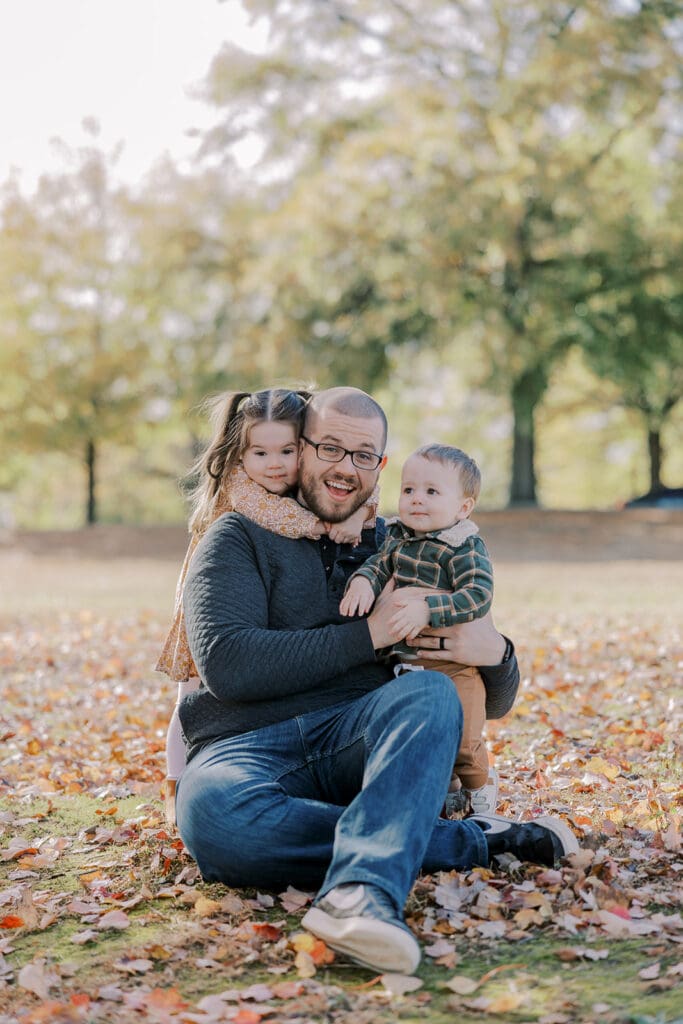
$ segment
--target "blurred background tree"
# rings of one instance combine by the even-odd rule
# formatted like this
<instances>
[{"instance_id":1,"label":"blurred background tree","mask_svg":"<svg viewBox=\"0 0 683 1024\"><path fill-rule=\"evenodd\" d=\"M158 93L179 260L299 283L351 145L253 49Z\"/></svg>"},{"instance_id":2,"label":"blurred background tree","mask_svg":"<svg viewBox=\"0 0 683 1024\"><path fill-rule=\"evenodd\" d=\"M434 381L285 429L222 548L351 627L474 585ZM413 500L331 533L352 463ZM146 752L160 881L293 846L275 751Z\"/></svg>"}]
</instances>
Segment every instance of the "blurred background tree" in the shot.
<instances>
[{"instance_id":1,"label":"blurred background tree","mask_svg":"<svg viewBox=\"0 0 683 1024\"><path fill-rule=\"evenodd\" d=\"M120 467L130 518L182 517L176 484L202 443L200 400L210 392L277 383L349 383L378 392L390 410L399 458L428 437L462 444L484 464L490 502L524 506L543 500L566 505L613 502L641 485L639 476L623 481L619 461L646 466L653 486L683 471L677 446L683 366L681 308L681 85L683 18L677 4L614 0L581 4L488 0L457 6L438 0L327 0L244 0L243 7L269 25L268 47L258 54L224 42L207 73L202 97L215 111L214 126L200 137L195 168L183 175L166 159L135 192L110 187L107 169L116 154L81 151L72 170L44 179L30 198L6 186L0 235L3 440L14 447L79 452L88 469L88 522L95 518L94 465L99 444ZM573 429L577 416L600 425L593 460L618 458L595 471L604 492L597 494L585 462L591 457ZM539 463L539 436L544 453L560 439L564 484L545 453Z\"/></svg>"},{"instance_id":2,"label":"blurred background tree","mask_svg":"<svg viewBox=\"0 0 683 1024\"><path fill-rule=\"evenodd\" d=\"M3 296L1 384L4 440L14 450L66 452L81 461L85 474L85 520L89 525L97 520L97 463L100 444L105 440L125 440L145 400L142 384L146 357L143 343L132 321L126 290L128 235L122 191L109 185L110 167L117 157L96 147L97 124L89 123L93 144L75 153L64 148L63 154L74 170L42 177L34 196L28 201L15 189L6 189L3 211Z\"/></svg>"}]
</instances>

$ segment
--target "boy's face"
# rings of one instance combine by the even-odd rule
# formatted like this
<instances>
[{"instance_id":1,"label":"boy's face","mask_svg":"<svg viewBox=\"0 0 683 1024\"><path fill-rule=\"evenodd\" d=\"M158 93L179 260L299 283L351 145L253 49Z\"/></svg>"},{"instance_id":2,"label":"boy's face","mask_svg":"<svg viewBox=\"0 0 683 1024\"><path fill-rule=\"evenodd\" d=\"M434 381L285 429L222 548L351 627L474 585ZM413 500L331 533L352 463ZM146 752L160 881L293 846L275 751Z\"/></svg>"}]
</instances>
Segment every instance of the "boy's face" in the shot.
<instances>
[{"instance_id":1,"label":"boy's face","mask_svg":"<svg viewBox=\"0 0 683 1024\"><path fill-rule=\"evenodd\" d=\"M447 529L468 516L474 507L474 499L463 495L458 467L414 455L408 458L402 470L401 491L399 502L399 516L402 523L420 534Z\"/></svg>"}]
</instances>

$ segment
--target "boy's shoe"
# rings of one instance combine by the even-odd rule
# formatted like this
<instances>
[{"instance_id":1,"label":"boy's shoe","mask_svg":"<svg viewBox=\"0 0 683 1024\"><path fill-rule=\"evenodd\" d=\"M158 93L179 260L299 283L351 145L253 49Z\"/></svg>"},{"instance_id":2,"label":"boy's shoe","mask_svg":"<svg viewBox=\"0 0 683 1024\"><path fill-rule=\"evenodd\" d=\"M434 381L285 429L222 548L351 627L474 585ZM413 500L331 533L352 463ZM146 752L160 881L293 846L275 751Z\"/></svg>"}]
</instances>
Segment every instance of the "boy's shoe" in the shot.
<instances>
[{"instance_id":1,"label":"boy's shoe","mask_svg":"<svg viewBox=\"0 0 683 1024\"><path fill-rule=\"evenodd\" d=\"M476 789L470 790L465 789L465 792L469 797L472 815L480 814L489 815L494 813L497 805L499 784L498 774L495 767L490 767L487 781L483 786Z\"/></svg>"},{"instance_id":2,"label":"boy's shoe","mask_svg":"<svg viewBox=\"0 0 683 1024\"><path fill-rule=\"evenodd\" d=\"M561 819L550 816L541 816L530 822L519 823L497 815L475 814L466 819L477 823L484 831L491 859L502 853L512 853L519 861L526 861L552 867L557 860L579 850L578 841L570 829Z\"/></svg>"},{"instance_id":3,"label":"boy's shoe","mask_svg":"<svg viewBox=\"0 0 683 1024\"><path fill-rule=\"evenodd\" d=\"M333 949L348 956L358 963L375 971L412 974L420 962L420 946L401 918L389 896L376 886L369 884L350 883L336 886L316 901L303 918L302 925Z\"/></svg>"},{"instance_id":4,"label":"boy's shoe","mask_svg":"<svg viewBox=\"0 0 683 1024\"><path fill-rule=\"evenodd\" d=\"M446 796L441 814L443 817L450 818L456 817L463 818L469 810L469 806L468 791L461 787L456 790L449 791Z\"/></svg>"}]
</instances>

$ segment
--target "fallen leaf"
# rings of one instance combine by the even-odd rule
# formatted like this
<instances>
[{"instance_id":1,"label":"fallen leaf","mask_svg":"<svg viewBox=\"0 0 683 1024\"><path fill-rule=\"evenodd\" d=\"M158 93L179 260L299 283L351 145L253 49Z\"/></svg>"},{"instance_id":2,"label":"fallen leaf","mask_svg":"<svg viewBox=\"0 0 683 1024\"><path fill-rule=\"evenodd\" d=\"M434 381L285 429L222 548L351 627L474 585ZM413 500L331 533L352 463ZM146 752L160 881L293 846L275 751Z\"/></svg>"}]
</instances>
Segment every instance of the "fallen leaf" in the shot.
<instances>
[{"instance_id":1,"label":"fallen leaf","mask_svg":"<svg viewBox=\"0 0 683 1024\"><path fill-rule=\"evenodd\" d=\"M222 906L221 902L201 896L194 902L194 912L201 918L214 916L222 911Z\"/></svg>"},{"instance_id":2,"label":"fallen leaf","mask_svg":"<svg viewBox=\"0 0 683 1024\"><path fill-rule=\"evenodd\" d=\"M120 910L113 910L103 915L98 921L97 924L98 929L103 930L109 929L124 930L130 926L130 920L127 914Z\"/></svg>"},{"instance_id":3,"label":"fallen leaf","mask_svg":"<svg viewBox=\"0 0 683 1024\"><path fill-rule=\"evenodd\" d=\"M49 990L58 986L59 976L47 968L45 962L41 960L35 960L21 968L18 974L17 980L20 987L31 992L43 1000L47 999Z\"/></svg>"},{"instance_id":4,"label":"fallen leaf","mask_svg":"<svg viewBox=\"0 0 683 1024\"><path fill-rule=\"evenodd\" d=\"M0 928L7 929L13 929L23 927L25 923L23 919L16 915L7 915L0 920Z\"/></svg>"},{"instance_id":5,"label":"fallen leaf","mask_svg":"<svg viewBox=\"0 0 683 1024\"><path fill-rule=\"evenodd\" d=\"M380 980L386 990L393 996L400 996L410 992L416 991L422 987L424 982L416 977L400 974L390 973L381 975Z\"/></svg>"},{"instance_id":6,"label":"fallen leaf","mask_svg":"<svg viewBox=\"0 0 683 1024\"><path fill-rule=\"evenodd\" d=\"M295 960L295 967L300 978L311 978L315 976L316 972L316 966L310 954L304 950L300 950L296 955Z\"/></svg>"},{"instance_id":7,"label":"fallen leaf","mask_svg":"<svg viewBox=\"0 0 683 1024\"><path fill-rule=\"evenodd\" d=\"M446 987L457 994L462 995L470 995L479 987L479 983L468 977L463 975L455 975L446 982Z\"/></svg>"},{"instance_id":8,"label":"fallen leaf","mask_svg":"<svg viewBox=\"0 0 683 1024\"><path fill-rule=\"evenodd\" d=\"M154 966L153 961L148 959L140 958L129 958L125 957L114 963L114 969L123 973L134 974L144 974Z\"/></svg>"}]
</instances>

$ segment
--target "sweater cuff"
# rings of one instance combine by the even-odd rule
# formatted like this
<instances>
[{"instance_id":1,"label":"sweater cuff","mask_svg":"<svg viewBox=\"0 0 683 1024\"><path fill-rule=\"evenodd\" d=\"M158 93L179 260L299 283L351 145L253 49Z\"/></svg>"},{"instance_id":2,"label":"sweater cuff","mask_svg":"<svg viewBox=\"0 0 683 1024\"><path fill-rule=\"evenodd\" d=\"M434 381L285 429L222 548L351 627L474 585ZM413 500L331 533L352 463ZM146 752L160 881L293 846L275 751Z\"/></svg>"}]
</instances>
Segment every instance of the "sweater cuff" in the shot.
<instances>
[{"instance_id":1,"label":"sweater cuff","mask_svg":"<svg viewBox=\"0 0 683 1024\"><path fill-rule=\"evenodd\" d=\"M376 661L376 653L371 638L369 627L367 623L367 618L364 617L344 624L345 633L344 639L349 649L355 653L354 664L362 664Z\"/></svg>"}]
</instances>

